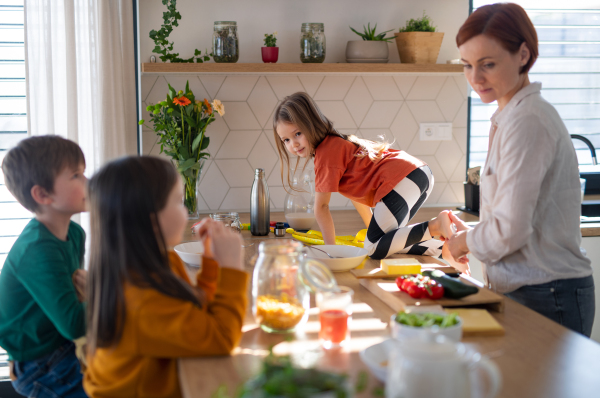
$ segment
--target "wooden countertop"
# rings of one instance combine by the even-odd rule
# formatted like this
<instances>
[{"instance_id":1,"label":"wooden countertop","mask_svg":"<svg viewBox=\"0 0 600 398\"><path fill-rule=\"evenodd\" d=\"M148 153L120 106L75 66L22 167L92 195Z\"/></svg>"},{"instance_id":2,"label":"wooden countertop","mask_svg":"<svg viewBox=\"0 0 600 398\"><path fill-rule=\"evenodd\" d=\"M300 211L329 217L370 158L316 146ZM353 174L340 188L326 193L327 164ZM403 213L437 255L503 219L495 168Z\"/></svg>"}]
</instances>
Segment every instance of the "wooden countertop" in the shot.
<instances>
[{"instance_id":1,"label":"wooden countertop","mask_svg":"<svg viewBox=\"0 0 600 398\"><path fill-rule=\"evenodd\" d=\"M503 384L499 397L505 398L524 397L541 398L595 396L600 390L600 345L551 321L531 310L511 300L506 297L504 312L491 314L505 327L505 336L466 337L462 340L467 346L491 357L501 369ZM247 379L258 372L261 359L273 344L275 353L283 354L290 353L307 361L315 359L319 368L347 374L354 379L360 371L369 371L358 356L359 351L388 337L387 323L394 311L360 284L358 280L349 272L335 274L339 284L351 287L355 292L351 346L340 351L323 351L318 348L318 320L316 314L311 314L303 331L292 334L292 341L286 342L286 336L266 333L256 326L249 307L246 315L243 338L232 356L212 358L182 358L179 363L180 381L184 397L209 397L221 386L226 386L231 394ZM354 234L364 227L356 211L332 211L338 235ZM271 234L267 237L254 237L247 231L242 231L246 244L255 243L246 249L246 269L250 274L252 270L249 260L256 252L258 244L265 239L278 239ZM356 398L371 397L373 388L384 386L369 373L369 383L366 391ZM423 208L417 215L416 223L438 215L432 208ZM271 213L271 220L284 220L282 213ZM249 220L248 214L240 214L243 223ZM368 260L367 266L376 267L376 260ZM251 301L250 288L247 295ZM193 238L188 233L187 240Z\"/></svg>"}]
</instances>

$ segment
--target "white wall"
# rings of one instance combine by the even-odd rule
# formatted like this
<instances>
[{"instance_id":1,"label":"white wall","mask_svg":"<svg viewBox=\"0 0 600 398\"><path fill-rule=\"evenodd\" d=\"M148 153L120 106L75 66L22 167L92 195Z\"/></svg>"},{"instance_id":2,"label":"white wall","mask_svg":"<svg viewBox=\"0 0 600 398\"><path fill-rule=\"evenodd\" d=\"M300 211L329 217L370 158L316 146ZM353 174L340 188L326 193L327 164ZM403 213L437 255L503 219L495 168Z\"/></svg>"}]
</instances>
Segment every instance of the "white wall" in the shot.
<instances>
[{"instance_id":1,"label":"white wall","mask_svg":"<svg viewBox=\"0 0 600 398\"><path fill-rule=\"evenodd\" d=\"M302 22L323 22L325 26L327 53L325 62L345 62L345 47L348 40L362 40L349 29L349 25L361 32L363 26L370 22L372 27L377 22L378 31L393 29L396 33L408 19L420 17L424 10L432 19L438 31L445 33L437 63L444 63L449 59L459 58L455 43L455 34L468 15L469 0L373 0L369 1L359 0L221 0L217 1L177 0L177 8L182 16L179 27L175 27L168 40L175 42L174 51L179 53L182 58L191 57L195 49L211 51L214 21L225 20L237 21L241 55L238 62L245 63L262 62L260 51L265 33L278 32L279 62L288 63L299 62L299 47L300 27ZM140 0L139 5L140 57L142 62L149 62L154 44L147 34L153 29L158 30L163 22L162 14L166 9L160 0ZM390 45L390 62L399 62L398 52L393 41Z\"/></svg>"},{"instance_id":2,"label":"white wall","mask_svg":"<svg viewBox=\"0 0 600 398\"><path fill-rule=\"evenodd\" d=\"M464 203L463 183L466 169L467 83L462 74L334 75L279 75L143 74L141 91L143 117L147 117L146 106L164 100L169 83L178 90L184 88L187 79L197 98L219 99L225 104L226 115L208 126L211 158L204 170L199 208L204 212L219 210L249 211L249 193L255 167L263 167L268 175L273 210L282 210L285 193L279 175L279 164L270 122L273 110L284 97L297 91L306 91L315 99L324 112L342 132L372 139L383 133L389 141L395 140L394 148L404 150L426 162L433 171L436 183L426 206L457 205ZM382 30L398 29L408 18L421 16L424 8L441 31L446 32L438 62L459 57L453 39L468 13L468 0L427 0L419 2L335 0L294 2L287 0L222 1L218 2L179 0L177 6L183 18L170 37L181 57L190 57L195 48L210 50L214 20L234 20L238 22L240 42L240 63L261 63L260 50L264 33L278 31L280 54L279 62L299 63L299 46L300 26L302 22L324 22L327 41L327 62L344 62L346 41L360 38L349 30L348 25L358 28L368 22L377 23ZM144 0L139 3L140 51L141 62L148 62L154 45L147 35L149 31L160 27L164 8L160 0ZM417 124L426 122L453 122L453 137L451 141L419 141ZM142 147L145 154L158 154L155 134L147 129L143 133ZM330 204L333 208L353 208L350 201L335 193ZM390 62L399 62L395 43L390 43Z\"/></svg>"}]
</instances>

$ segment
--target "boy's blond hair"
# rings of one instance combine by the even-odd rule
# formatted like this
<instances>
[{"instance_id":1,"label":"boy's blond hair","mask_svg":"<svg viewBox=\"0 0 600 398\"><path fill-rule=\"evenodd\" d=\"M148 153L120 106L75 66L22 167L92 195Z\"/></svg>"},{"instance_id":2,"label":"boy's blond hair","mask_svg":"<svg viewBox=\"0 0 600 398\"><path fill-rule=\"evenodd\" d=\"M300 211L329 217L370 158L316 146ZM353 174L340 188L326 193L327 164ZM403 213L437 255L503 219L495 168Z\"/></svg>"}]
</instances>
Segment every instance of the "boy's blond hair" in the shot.
<instances>
[{"instance_id":1,"label":"boy's blond hair","mask_svg":"<svg viewBox=\"0 0 600 398\"><path fill-rule=\"evenodd\" d=\"M47 136L31 137L20 141L18 145L8 151L2 163L2 170L4 174L5 182L8 189L21 205L35 213L39 207L31 195L32 186L38 185L49 193L53 193L54 183L57 175L67 167L75 169L81 165L85 165L85 160L82 150L76 143L58 136Z\"/></svg>"}]
</instances>

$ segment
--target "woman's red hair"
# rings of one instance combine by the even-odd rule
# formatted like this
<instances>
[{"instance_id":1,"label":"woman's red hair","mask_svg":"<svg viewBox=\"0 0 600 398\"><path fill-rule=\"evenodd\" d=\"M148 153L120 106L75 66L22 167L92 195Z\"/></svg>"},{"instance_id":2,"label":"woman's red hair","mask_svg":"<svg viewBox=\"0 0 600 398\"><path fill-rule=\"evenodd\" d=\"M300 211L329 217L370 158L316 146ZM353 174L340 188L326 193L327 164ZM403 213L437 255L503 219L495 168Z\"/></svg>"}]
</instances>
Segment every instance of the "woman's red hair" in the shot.
<instances>
[{"instance_id":1,"label":"woman's red hair","mask_svg":"<svg viewBox=\"0 0 600 398\"><path fill-rule=\"evenodd\" d=\"M527 73L533 65L539 54L537 34L533 24L522 7L513 3L496 3L478 8L470 15L461 27L456 37L456 42L458 47L474 37L481 34L496 40L508 51L513 55L518 52L524 41L530 52L530 57L528 61L522 68L520 73Z\"/></svg>"}]
</instances>

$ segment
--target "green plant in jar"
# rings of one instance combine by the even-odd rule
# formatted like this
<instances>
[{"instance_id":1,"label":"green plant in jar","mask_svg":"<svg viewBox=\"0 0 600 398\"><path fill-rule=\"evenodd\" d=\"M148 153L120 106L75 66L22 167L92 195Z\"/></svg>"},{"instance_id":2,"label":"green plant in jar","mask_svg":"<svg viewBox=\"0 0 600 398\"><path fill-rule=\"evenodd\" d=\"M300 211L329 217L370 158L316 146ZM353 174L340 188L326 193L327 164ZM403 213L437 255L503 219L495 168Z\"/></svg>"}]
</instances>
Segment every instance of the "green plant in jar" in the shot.
<instances>
[{"instance_id":1,"label":"green plant in jar","mask_svg":"<svg viewBox=\"0 0 600 398\"><path fill-rule=\"evenodd\" d=\"M304 63L324 63L326 51L324 29L324 23L303 23L301 30L301 45L300 60Z\"/></svg>"},{"instance_id":2,"label":"green plant in jar","mask_svg":"<svg viewBox=\"0 0 600 398\"><path fill-rule=\"evenodd\" d=\"M184 203L188 210L190 218L197 218L197 182L205 161L210 155L206 150L211 139L206 136L206 130L209 124L215 120L215 114L224 115L224 107L220 100L215 99L211 104L207 99L197 101L187 82L184 90L177 91L169 85L169 90L165 100L152 105L147 106L146 111L150 112L150 120L154 125L145 127L154 130L158 137L157 143L160 147L160 152L169 156L184 180ZM143 119L137 123L144 126L145 120Z\"/></svg>"},{"instance_id":3,"label":"green plant in jar","mask_svg":"<svg viewBox=\"0 0 600 398\"><path fill-rule=\"evenodd\" d=\"M239 43L237 31L237 23L234 21L217 21L214 23L213 46L213 59L218 63L236 63L239 59Z\"/></svg>"}]
</instances>

